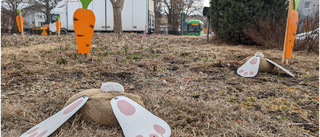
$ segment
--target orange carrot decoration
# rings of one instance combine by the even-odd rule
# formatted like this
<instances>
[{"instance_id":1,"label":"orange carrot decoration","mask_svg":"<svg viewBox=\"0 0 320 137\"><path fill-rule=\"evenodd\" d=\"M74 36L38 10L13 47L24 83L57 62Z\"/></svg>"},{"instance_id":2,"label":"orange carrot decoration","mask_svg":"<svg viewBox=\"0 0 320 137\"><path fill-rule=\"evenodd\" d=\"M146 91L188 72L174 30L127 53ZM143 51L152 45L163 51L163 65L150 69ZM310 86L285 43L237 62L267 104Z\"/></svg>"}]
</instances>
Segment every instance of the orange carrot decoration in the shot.
<instances>
[{"instance_id":1,"label":"orange carrot decoration","mask_svg":"<svg viewBox=\"0 0 320 137\"><path fill-rule=\"evenodd\" d=\"M17 17L16 15L16 20L19 31L20 33L21 31L23 28L24 27L20 24L23 24L23 17L21 15L21 10L18 9L17 11L19 15ZM20 19L20 17L21 17L21 18ZM21 30L21 28L22 28L22 29Z\"/></svg>"},{"instance_id":2,"label":"orange carrot decoration","mask_svg":"<svg viewBox=\"0 0 320 137\"><path fill-rule=\"evenodd\" d=\"M83 8L78 8L75 12L73 16L73 21L75 34L76 38L78 53L90 53L90 50L92 38L94 31L95 21L95 17L94 13L90 10L87 9L88 6L92 0L80 0Z\"/></svg>"},{"instance_id":3,"label":"orange carrot decoration","mask_svg":"<svg viewBox=\"0 0 320 137\"><path fill-rule=\"evenodd\" d=\"M61 29L61 24L60 17L58 17L56 23L55 22L56 26L56 32L59 36L60 35Z\"/></svg>"},{"instance_id":4,"label":"orange carrot decoration","mask_svg":"<svg viewBox=\"0 0 320 137\"><path fill-rule=\"evenodd\" d=\"M286 34L287 32L286 47L285 54L285 58L291 58L292 53L295 39L296 34L297 30L299 16L298 18L298 14L299 15L297 11L296 10L292 10L290 13L288 21L288 28Z\"/></svg>"}]
</instances>

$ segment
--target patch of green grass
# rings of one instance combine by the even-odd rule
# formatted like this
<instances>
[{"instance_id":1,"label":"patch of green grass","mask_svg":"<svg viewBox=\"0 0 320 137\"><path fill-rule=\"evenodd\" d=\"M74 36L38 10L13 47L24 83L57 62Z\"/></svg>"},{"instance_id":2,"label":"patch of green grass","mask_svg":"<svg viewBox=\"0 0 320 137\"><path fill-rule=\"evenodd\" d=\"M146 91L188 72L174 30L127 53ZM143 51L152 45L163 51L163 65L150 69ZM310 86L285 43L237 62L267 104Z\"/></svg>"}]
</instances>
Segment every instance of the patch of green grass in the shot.
<instances>
[{"instance_id":1,"label":"patch of green grass","mask_svg":"<svg viewBox=\"0 0 320 137\"><path fill-rule=\"evenodd\" d=\"M59 58L56 60L56 64L63 65L61 64L66 65L68 64L68 63L66 58Z\"/></svg>"}]
</instances>

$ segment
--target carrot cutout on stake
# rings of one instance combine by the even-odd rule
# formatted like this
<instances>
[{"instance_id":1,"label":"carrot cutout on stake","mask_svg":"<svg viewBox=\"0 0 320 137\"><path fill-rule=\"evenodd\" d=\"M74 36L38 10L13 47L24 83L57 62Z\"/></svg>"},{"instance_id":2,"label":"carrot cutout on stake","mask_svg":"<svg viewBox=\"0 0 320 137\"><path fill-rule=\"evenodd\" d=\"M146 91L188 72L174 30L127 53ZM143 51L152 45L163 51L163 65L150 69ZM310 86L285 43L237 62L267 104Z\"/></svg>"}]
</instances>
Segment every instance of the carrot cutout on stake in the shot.
<instances>
[{"instance_id":1,"label":"carrot cutout on stake","mask_svg":"<svg viewBox=\"0 0 320 137\"><path fill-rule=\"evenodd\" d=\"M286 30L284 44L282 59L282 63L284 63L288 64L288 58L291 58L294 44L296 34L298 23L298 18L299 20L298 13L296 10L300 1L301 0L290 0L289 5L288 12L288 16Z\"/></svg>"},{"instance_id":2,"label":"carrot cutout on stake","mask_svg":"<svg viewBox=\"0 0 320 137\"><path fill-rule=\"evenodd\" d=\"M61 24L60 17L57 17L57 20L55 24L56 24L56 32L60 37L61 28Z\"/></svg>"},{"instance_id":3,"label":"carrot cutout on stake","mask_svg":"<svg viewBox=\"0 0 320 137\"><path fill-rule=\"evenodd\" d=\"M21 32L21 34L24 40L23 24L25 24L23 22L24 20L22 16L21 15L21 10L17 9L18 15L17 17L16 15L16 20L19 32Z\"/></svg>"},{"instance_id":4,"label":"carrot cutout on stake","mask_svg":"<svg viewBox=\"0 0 320 137\"><path fill-rule=\"evenodd\" d=\"M286 45L285 58L291 58L294 44L296 34L298 23L298 12L296 10L292 10L290 13L288 21L288 28L286 34L287 32Z\"/></svg>"},{"instance_id":5,"label":"carrot cutout on stake","mask_svg":"<svg viewBox=\"0 0 320 137\"><path fill-rule=\"evenodd\" d=\"M90 50L92 38L94 30L95 22L95 17L94 13L90 10L87 9L88 6L92 0L80 0L83 8L78 8L75 12L73 16L74 29L76 38L78 53L90 53Z\"/></svg>"}]
</instances>

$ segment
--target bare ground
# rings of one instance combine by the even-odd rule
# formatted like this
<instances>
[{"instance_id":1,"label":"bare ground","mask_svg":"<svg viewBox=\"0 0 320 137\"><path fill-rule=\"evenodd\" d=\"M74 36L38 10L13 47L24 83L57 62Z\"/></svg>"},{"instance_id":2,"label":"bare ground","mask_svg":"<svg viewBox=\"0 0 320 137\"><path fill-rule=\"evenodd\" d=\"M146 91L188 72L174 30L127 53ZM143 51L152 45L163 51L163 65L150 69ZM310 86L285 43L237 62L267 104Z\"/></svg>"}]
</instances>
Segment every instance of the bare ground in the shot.
<instances>
[{"instance_id":1,"label":"bare ground","mask_svg":"<svg viewBox=\"0 0 320 137\"><path fill-rule=\"evenodd\" d=\"M73 35L57 36L26 36L24 41L20 36L2 36L1 51L1 136L8 137L20 135L41 121L51 116L60 110L71 96L86 89L95 88L100 88L102 82L112 81L122 83L125 87L125 92L137 94L142 97L146 108L154 114L166 121L172 129L172 136L271 136L319 136L319 55L304 51L295 51L289 65L282 65L292 72L296 77L290 77L279 69L271 73L260 72L255 78L244 78L237 75L235 70L240 66L239 61L249 56L253 56L255 52L260 51L268 58L280 64L282 52L281 50L267 50L252 46L216 44L205 42L205 37L191 37L156 35L147 36L136 34L124 34L120 36L113 34L94 34L91 54L86 56L77 54L75 38ZM120 126L110 127L84 121L76 114L50 136L54 137L63 136L123 136Z\"/></svg>"}]
</instances>

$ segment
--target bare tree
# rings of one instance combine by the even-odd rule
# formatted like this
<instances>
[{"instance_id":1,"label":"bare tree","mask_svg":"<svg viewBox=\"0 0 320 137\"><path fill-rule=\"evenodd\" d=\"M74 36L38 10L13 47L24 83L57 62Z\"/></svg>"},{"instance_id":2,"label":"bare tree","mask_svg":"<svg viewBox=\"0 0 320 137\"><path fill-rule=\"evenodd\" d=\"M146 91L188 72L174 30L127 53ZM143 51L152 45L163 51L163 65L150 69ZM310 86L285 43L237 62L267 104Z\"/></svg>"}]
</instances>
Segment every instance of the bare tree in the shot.
<instances>
[{"instance_id":1,"label":"bare tree","mask_svg":"<svg viewBox=\"0 0 320 137\"><path fill-rule=\"evenodd\" d=\"M183 12L187 15L185 16L189 16L193 14L196 15L202 14L203 7L202 0L185 0L183 1L184 3Z\"/></svg>"},{"instance_id":2,"label":"bare tree","mask_svg":"<svg viewBox=\"0 0 320 137\"><path fill-rule=\"evenodd\" d=\"M158 33L160 32L161 16L162 4L162 0L154 0L154 5L155 19L155 32Z\"/></svg>"},{"instance_id":3,"label":"bare tree","mask_svg":"<svg viewBox=\"0 0 320 137\"><path fill-rule=\"evenodd\" d=\"M122 31L122 22L121 13L123 9L124 4L124 0L110 0L112 4L113 8L114 20L114 33L120 34Z\"/></svg>"},{"instance_id":4,"label":"bare tree","mask_svg":"<svg viewBox=\"0 0 320 137\"><path fill-rule=\"evenodd\" d=\"M2 8L1 11L1 33L4 33L6 29L8 29L10 25L12 26L11 23L12 25L12 21L10 20L11 18L10 13L11 15L10 11L4 8Z\"/></svg>"},{"instance_id":5,"label":"bare tree","mask_svg":"<svg viewBox=\"0 0 320 137\"><path fill-rule=\"evenodd\" d=\"M182 1L184 0L163 0L164 7L164 11L165 15L167 15L168 22L169 28L169 30L173 31L177 31L178 29L179 24L180 14L183 9L183 5L184 6Z\"/></svg>"},{"instance_id":6,"label":"bare tree","mask_svg":"<svg viewBox=\"0 0 320 137\"><path fill-rule=\"evenodd\" d=\"M28 4L29 3L30 4L26 9L26 11L30 11L44 13L46 15L45 20L45 24L48 24L50 21L50 12L54 7L55 9L55 7L59 1L62 1L60 0L29 0Z\"/></svg>"},{"instance_id":7,"label":"bare tree","mask_svg":"<svg viewBox=\"0 0 320 137\"><path fill-rule=\"evenodd\" d=\"M0 12L3 15L4 13L1 12L4 11L6 14L7 15L3 16L2 15L2 18L6 16L10 18L4 19L6 20L1 20L1 23L7 24L8 26L11 25L12 27L12 32L18 32L17 28L16 17L18 15L17 10L18 9L22 10L23 13L24 9L24 6L22 5L27 3L26 2L25 0L3 0L1 6L2 9L5 9Z\"/></svg>"},{"instance_id":8,"label":"bare tree","mask_svg":"<svg viewBox=\"0 0 320 137\"><path fill-rule=\"evenodd\" d=\"M201 2L203 0L162 0L163 2L162 12L167 16L169 26L171 31L177 31L180 24L180 14L183 13L189 16L193 14L200 14L202 10L203 6Z\"/></svg>"}]
</instances>

